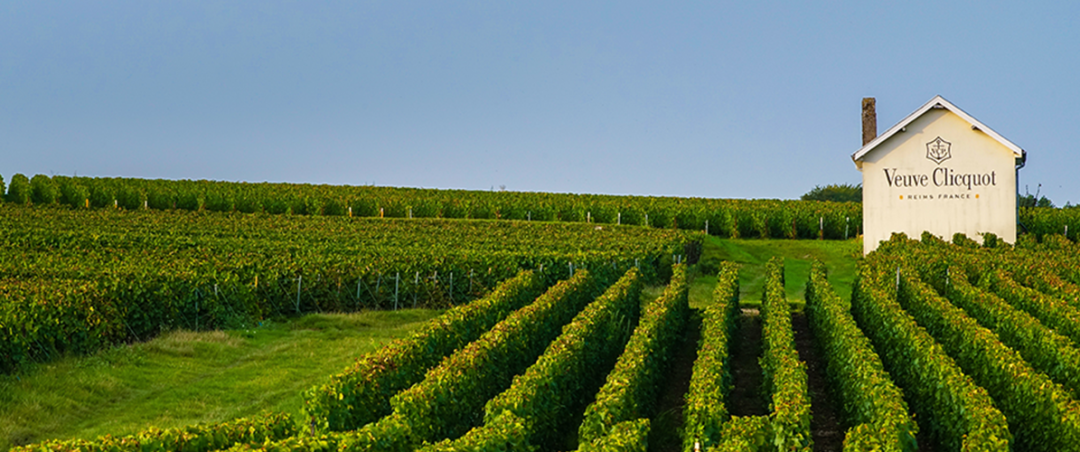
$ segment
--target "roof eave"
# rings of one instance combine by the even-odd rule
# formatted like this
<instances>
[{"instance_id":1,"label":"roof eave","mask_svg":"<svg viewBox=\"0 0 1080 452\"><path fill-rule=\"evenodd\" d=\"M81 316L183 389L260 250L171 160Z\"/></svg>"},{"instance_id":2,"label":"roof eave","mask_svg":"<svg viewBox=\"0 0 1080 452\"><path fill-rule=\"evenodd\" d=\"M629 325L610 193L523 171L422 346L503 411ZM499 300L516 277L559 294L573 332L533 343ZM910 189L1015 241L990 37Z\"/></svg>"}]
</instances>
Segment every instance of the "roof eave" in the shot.
<instances>
[{"instance_id":1,"label":"roof eave","mask_svg":"<svg viewBox=\"0 0 1080 452\"><path fill-rule=\"evenodd\" d=\"M975 128L984 133L1013 152L1015 158L1022 158L1024 151L1020 147L1005 138L939 95L938 95L885 132L866 144L852 155L852 159L860 170L862 160L867 154L883 142L904 130L906 126L930 110L938 106L946 109L959 116Z\"/></svg>"}]
</instances>

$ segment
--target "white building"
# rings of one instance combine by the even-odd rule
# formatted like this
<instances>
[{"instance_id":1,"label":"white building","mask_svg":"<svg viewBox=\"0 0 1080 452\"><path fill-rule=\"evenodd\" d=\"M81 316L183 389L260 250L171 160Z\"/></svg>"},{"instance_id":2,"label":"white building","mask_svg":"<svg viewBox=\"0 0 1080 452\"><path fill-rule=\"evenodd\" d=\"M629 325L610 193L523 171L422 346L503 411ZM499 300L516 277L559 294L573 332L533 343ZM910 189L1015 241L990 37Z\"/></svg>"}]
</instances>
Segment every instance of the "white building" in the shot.
<instances>
[{"instance_id":1,"label":"white building","mask_svg":"<svg viewBox=\"0 0 1080 452\"><path fill-rule=\"evenodd\" d=\"M873 100L869 99L869 114L864 110L864 146L851 156L863 176L864 254L871 252L894 232L902 232L916 239L926 230L949 241L957 231L977 240L981 233L992 233L1010 243L1016 242L1017 172L1026 159L1025 151L938 95L880 136L867 135L867 118L874 118Z\"/></svg>"}]
</instances>

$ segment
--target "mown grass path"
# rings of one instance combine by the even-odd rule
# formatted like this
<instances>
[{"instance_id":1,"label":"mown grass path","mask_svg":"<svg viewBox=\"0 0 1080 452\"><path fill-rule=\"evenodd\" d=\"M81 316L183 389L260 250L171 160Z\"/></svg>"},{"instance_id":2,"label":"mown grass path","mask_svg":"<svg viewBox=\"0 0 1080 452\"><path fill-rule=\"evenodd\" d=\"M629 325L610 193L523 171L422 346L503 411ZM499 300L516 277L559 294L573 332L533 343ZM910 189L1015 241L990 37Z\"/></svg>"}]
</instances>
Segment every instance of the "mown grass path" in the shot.
<instances>
[{"instance_id":1,"label":"mown grass path","mask_svg":"<svg viewBox=\"0 0 1080 452\"><path fill-rule=\"evenodd\" d=\"M302 403L301 392L345 368L356 358L408 333L440 312L430 310L402 310L340 315L312 315L282 323L269 323L251 330L200 332L173 331L146 343L118 346L90 356L68 357L46 364L38 365L21 374L0 376L0 451L15 445L55 438L95 438L103 434L125 435L152 427L167 428L206 422L215 422L253 415L269 410L290 412L299 418Z\"/></svg>"}]
</instances>

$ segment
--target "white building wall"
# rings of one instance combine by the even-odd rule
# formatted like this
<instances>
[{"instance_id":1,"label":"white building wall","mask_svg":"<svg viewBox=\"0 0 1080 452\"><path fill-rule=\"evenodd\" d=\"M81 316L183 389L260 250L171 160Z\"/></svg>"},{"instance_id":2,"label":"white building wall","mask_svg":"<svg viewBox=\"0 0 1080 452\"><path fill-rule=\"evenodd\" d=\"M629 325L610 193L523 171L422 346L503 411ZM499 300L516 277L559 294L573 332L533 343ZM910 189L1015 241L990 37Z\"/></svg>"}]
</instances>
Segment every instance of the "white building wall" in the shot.
<instances>
[{"instance_id":1,"label":"white building wall","mask_svg":"<svg viewBox=\"0 0 1080 452\"><path fill-rule=\"evenodd\" d=\"M1016 185L1015 158L1012 151L947 109L938 108L930 110L863 156L861 169L863 176L864 254L873 251L882 240L888 240L893 232L902 232L915 239L926 230L949 241L957 231L977 240L981 233L991 232L1010 243L1016 242ZM927 144L935 141L940 136L949 151L949 157L938 162L927 157Z\"/></svg>"}]
</instances>

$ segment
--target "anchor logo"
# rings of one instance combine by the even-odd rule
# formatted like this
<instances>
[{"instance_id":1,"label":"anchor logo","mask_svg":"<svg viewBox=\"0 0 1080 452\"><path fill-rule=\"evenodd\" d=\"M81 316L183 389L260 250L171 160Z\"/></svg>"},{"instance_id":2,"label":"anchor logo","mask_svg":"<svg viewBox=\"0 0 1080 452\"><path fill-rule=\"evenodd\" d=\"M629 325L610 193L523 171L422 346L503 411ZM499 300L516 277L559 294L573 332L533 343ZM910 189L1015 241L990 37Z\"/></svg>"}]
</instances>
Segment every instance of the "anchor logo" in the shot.
<instances>
[{"instance_id":1,"label":"anchor logo","mask_svg":"<svg viewBox=\"0 0 1080 452\"><path fill-rule=\"evenodd\" d=\"M945 141L939 136L934 140L926 144L927 150L927 159L934 161L935 163L939 165L944 161L951 158L951 143Z\"/></svg>"}]
</instances>

